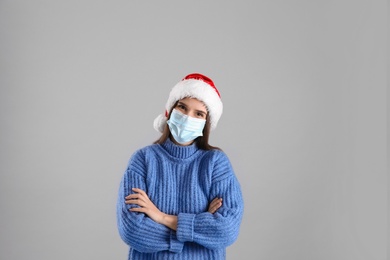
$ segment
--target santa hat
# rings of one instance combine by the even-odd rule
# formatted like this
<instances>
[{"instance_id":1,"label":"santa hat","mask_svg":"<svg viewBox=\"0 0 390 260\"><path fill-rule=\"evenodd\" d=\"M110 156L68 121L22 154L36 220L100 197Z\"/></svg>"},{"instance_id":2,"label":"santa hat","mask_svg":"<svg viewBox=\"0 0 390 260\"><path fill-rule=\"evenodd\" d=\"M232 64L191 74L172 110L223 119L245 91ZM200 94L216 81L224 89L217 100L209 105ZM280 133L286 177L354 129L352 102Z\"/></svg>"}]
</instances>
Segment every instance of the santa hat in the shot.
<instances>
[{"instance_id":1,"label":"santa hat","mask_svg":"<svg viewBox=\"0 0 390 260\"><path fill-rule=\"evenodd\" d=\"M220 94L218 90L211 79L201 74L197 73L193 73L188 75L173 87L169 95L169 97L165 107L165 113L159 115L154 121L154 127L158 132L163 132L165 126L168 118L168 114L171 109L178 100L188 97L195 98L203 102L206 106L208 111L211 128L211 130L215 129L223 111L223 105L221 99Z\"/></svg>"}]
</instances>

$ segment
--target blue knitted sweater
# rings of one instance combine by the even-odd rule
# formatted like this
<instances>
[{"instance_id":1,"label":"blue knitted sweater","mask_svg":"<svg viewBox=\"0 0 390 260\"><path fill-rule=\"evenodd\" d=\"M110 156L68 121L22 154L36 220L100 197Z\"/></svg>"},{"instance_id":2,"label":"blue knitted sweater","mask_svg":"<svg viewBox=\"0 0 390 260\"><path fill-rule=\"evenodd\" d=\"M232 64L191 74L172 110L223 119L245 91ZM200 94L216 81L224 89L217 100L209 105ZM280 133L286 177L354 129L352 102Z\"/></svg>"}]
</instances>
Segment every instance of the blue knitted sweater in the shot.
<instances>
[{"instance_id":1,"label":"blue knitted sweater","mask_svg":"<svg viewBox=\"0 0 390 260\"><path fill-rule=\"evenodd\" d=\"M188 146L178 146L168 139L164 144L153 144L135 152L129 161L127 169L124 174L120 186L117 207L117 217L119 233L124 242L130 246L129 259L135 260L144 259L185 259L214 260L225 259L226 247L233 243L238 235L243 212L243 202L240 187L227 156L223 152L216 150L205 151L197 148L196 144ZM143 189L159 210L167 214L178 216L178 223L176 231L155 222L143 213L128 211L133 205L124 204L124 197L132 193L134 187ZM223 206L214 214L207 212L210 202L217 197L223 198Z\"/></svg>"}]
</instances>

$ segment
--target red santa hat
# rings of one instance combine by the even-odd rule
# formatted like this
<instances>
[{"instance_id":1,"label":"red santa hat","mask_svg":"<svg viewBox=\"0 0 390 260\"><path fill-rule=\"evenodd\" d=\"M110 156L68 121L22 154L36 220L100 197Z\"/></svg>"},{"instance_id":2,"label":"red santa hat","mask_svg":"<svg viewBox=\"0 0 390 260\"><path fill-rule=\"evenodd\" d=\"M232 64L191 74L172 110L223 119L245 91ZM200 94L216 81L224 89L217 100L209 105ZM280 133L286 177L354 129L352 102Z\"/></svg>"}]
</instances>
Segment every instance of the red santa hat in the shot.
<instances>
[{"instance_id":1,"label":"red santa hat","mask_svg":"<svg viewBox=\"0 0 390 260\"><path fill-rule=\"evenodd\" d=\"M165 126L168 118L168 114L171 109L178 100L189 97L198 99L203 102L206 106L208 111L211 128L211 130L215 129L223 111L223 105L221 99L220 94L218 90L211 79L201 74L197 73L193 73L186 76L178 83L173 87L169 95L168 101L165 106L165 113L159 115L154 121L154 127L158 132L163 132Z\"/></svg>"}]
</instances>

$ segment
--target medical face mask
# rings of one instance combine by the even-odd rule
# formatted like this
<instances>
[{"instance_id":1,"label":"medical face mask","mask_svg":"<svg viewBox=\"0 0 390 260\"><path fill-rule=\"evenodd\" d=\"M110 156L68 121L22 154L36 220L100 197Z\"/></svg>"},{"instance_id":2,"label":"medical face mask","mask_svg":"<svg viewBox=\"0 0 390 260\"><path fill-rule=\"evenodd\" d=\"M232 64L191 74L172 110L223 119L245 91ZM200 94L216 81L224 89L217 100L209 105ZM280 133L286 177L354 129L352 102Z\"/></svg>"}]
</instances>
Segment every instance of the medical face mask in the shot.
<instances>
[{"instance_id":1,"label":"medical face mask","mask_svg":"<svg viewBox=\"0 0 390 260\"><path fill-rule=\"evenodd\" d=\"M202 132L205 125L206 121L205 119L194 118L186 115L175 109L173 109L170 118L167 122L171 133L174 138L178 143L183 144L191 141L198 137L203 135Z\"/></svg>"}]
</instances>

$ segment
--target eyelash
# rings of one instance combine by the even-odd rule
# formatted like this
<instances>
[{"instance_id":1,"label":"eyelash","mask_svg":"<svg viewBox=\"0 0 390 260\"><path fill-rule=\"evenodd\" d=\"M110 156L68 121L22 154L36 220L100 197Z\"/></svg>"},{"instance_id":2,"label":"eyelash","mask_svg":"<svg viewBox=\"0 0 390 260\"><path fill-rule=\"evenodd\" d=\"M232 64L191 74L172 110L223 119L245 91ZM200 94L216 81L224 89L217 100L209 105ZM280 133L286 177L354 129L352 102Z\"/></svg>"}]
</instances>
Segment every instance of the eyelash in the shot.
<instances>
[{"instance_id":1,"label":"eyelash","mask_svg":"<svg viewBox=\"0 0 390 260\"><path fill-rule=\"evenodd\" d=\"M179 105L181 104L177 105L177 107L181 109L186 110L186 107L183 105Z\"/></svg>"}]
</instances>

